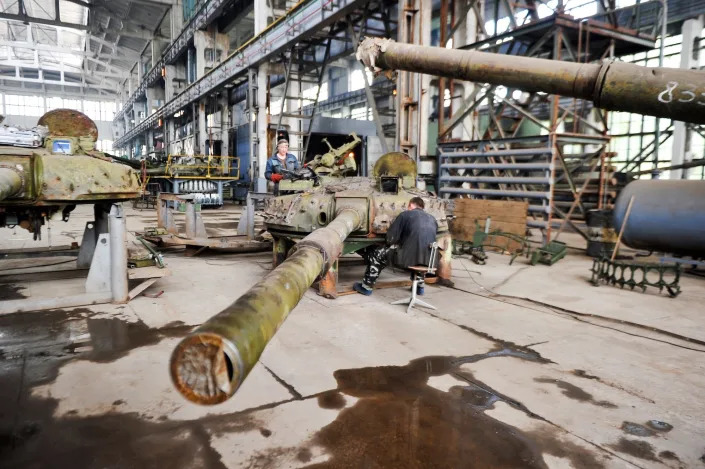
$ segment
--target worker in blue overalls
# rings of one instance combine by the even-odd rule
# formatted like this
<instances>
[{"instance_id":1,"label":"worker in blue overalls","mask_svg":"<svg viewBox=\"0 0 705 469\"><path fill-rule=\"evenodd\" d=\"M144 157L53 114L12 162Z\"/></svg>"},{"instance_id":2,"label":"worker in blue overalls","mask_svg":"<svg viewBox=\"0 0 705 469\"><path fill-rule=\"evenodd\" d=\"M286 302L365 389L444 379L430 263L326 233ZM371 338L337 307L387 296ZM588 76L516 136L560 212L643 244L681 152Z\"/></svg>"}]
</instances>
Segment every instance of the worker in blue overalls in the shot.
<instances>
[{"instance_id":1,"label":"worker in blue overalls","mask_svg":"<svg viewBox=\"0 0 705 469\"><path fill-rule=\"evenodd\" d=\"M279 181L280 181L286 177L281 170L284 169L291 171L295 171L299 169L299 162L295 155L288 153L289 146L288 141L284 139L280 139L277 144L277 152L267 160L265 172L265 178L278 186Z\"/></svg>"}]
</instances>

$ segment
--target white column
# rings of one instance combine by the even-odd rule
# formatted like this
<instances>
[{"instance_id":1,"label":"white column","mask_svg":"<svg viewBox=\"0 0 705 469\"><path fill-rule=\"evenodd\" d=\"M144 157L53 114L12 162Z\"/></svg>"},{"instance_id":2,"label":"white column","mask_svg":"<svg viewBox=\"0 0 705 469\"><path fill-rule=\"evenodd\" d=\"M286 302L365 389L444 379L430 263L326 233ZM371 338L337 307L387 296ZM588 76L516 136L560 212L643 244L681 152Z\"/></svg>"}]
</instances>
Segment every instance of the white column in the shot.
<instances>
[{"instance_id":1,"label":"white column","mask_svg":"<svg viewBox=\"0 0 705 469\"><path fill-rule=\"evenodd\" d=\"M208 131L206 125L206 110L207 98L203 98L199 103L198 108L198 132L199 134L197 143L197 149L194 150L194 154L198 154L205 155L206 151L206 141L208 138Z\"/></svg>"},{"instance_id":2,"label":"white column","mask_svg":"<svg viewBox=\"0 0 705 469\"><path fill-rule=\"evenodd\" d=\"M229 142L229 130L230 126L228 93L226 89L220 97L221 115L221 156L228 156L229 154L228 150Z\"/></svg>"},{"instance_id":3,"label":"white column","mask_svg":"<svg viewBox=\"0 0 705 469\"><path fill-rule=\"evenodd\" d=\"M257 102L259 106L257 118L257 136L259 137L258 154L256 155L259 174L256 176L263 179L267 160L270 155L268 154L267 133L268 111L266 107L267 97L267 80L269 68L266 63L259 66L257 77Z\"/></svg>"},{"instance_id":4,"label":"white column","mask_svg":"<svg viewBox=\"0 0 705 469\"><path fill-rule=\"evenodd\" d=\"M682 24L682 44L680 68L689 69L693 69L698 67L699 63L698 56L694 57L695 42L700 38L704 25L703 16L687 20ZM692 159L692 155L688 150L689 132L684 122L678 121L674 121L674 126L671 165L679 165ZM688 169L675 169L670 171L670 179L683 179L687 178Z\"/></svg>"}]
</instances>

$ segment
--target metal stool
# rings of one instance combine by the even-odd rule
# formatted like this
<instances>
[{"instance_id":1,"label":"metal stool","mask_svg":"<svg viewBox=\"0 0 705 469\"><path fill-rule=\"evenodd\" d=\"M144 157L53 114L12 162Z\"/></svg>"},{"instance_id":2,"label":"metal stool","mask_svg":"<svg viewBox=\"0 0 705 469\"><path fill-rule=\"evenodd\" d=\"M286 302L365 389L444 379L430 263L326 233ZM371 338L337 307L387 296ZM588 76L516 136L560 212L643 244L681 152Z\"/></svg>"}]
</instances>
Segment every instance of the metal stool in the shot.
<instances>
[{"instance_id":1,"label":"metal stool","mask_svg":"<svg viewBox=\"0 0 705 469\"><path fill-rule=\"evenodd\" d=\"M419 281L424 279L427 274L433 274L436 270L435 265L437 252L439 248L437 242L430 244L431 254L428 266L410 266L407 270L411 271L414 275L410 297L405 299L395 301L391 303L393 305L408 304L407 310L407 314L410 312L411 308L416 305L434 310L437 308L428 303L417 298L417 288Z\"/></svg>"}]
</instances>

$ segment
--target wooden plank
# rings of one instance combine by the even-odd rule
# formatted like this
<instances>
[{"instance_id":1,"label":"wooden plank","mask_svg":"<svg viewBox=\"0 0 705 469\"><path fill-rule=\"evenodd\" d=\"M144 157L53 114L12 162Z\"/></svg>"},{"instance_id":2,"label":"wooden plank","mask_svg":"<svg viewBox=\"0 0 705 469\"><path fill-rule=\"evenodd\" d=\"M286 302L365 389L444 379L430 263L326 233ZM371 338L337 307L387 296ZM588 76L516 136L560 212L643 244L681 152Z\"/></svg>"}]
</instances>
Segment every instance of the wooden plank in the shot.
<instances>
[{"instance_id":1,"label":"wooden plank","mask_svg":"<svg viewBox=\"0 0 705 469\"><path fill-rule=\"evenodd\" d=\"M149 287L159 279L157 278L150 278L145 280L138 285L129 292L128 295L129 300L133 299Z\"/></svg>"},{"instance_id":2,"label":"wooden plank","mask_svg":"<svg viewBox=\"0 0 705 469\"><path fill-rule=\"evenodd\" d=\"M450 223L450 230L454 239L465 241L472 241L477 227L484 229L488 216L490 219L489 232L497 230L523 237L526 233L526 224L528 209L528 201L497 201L477 199L456 199L453 214L455 218ZM486 239L485 244L494 244L501 247L497 249L487 248L485 249L515 252L523 246L520 242L504 237L491 235Z\"/></svg>"},{"instance_id":3,"label":"wooden plank","mask_svg":"<svg viewBox=\"0 0 705 469\"><path fill-rule=\"evenodd\" d=\"M156 266L150 266L148 267L144 267L132 269L128 269L128 279L133 280L155 278L159 278L171 275L171 272L166 268L160 268Z\"/></svg>"},{"instance_id":4,"label":"wooden plank","mask_svg":"<svg viewBox=\"0 0 705 469\"><path fill-rule=\"evenodd\" d=\"M491 214L487 215L481 214L477 216L469 215L456 216L453 221L463 224L471 223L472 225L477 220L484 229L487 217L491 218L490 225L491 226L496 222L521 223L526 220L526 214L524 213L517 216L502 214Z\"/></svg>"},{"instance_id":5,"label":"wooden plank","mask_svg":"<svg viewBox=\"0 0 705 469\"><path fill-rule=\"evenodd\" d=\"M456 239L466 241L472 241L476 228L474 225L470 225L464 224L460 225L452 221L450 227L450 231L453 238ZM497 230L522 236L526 236L526 222L522 223L496 222L498 223L492 223L490 227L490 232Z\"/></svg>"}]
</instances>

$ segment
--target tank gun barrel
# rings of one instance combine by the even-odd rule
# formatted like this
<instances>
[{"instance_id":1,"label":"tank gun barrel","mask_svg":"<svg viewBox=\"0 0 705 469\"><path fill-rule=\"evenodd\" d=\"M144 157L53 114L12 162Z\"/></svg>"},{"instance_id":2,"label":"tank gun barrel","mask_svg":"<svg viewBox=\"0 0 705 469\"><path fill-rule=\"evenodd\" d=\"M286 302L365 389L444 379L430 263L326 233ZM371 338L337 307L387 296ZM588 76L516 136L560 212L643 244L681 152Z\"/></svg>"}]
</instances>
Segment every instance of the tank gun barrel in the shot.
<instances>
[{"instance_id":1,"label":"tank gun barrel","mask_svg":"<svg viewBox=\"0 0 705 469\"><path fill-rule=\"evenodd\" d=\"M0 201L13 196L21 191L23 184L20 174L12 169L6 167L4 168L0 168Z\"/></svg>"},{"instance_id":2,"label":"tank gun barrel","mask_svg":"<svg viewBox=\"0 0 705 469\"><path fill-rule=\"evenodd\" d=\"M401 70L457 79L505 86L531 92L542 92L589 100L598 107L608 110L630 112L701 124L705 123L705 73L694 70L657 67L647 67L623 62L607 61L600 63L578 63L466 50L451 49L398 43L390 39L366 38L359 44L356 57L373 70Z\"/></svg>"},{"instance_id":3,"label":"tank gun barrel","mask_svg":"<svg viewBox=\"0 0 705 469\"><path fill-rule=\"evenodd\" d=\"M359 228L365 215L352 208L343 208L332 222L308 235L295 246L295 252L231 305L210 319L182 340L173 351L170 364L171 377L176 387L187 399L200 404L216 404L224 401L234 394L256 363L266 346L288 314L298 303L312 283L329 269L331 263L341 255L344 241L350 233Z\"/></svg>"}]
</instances>

